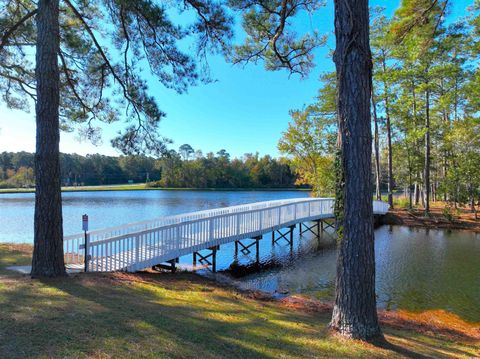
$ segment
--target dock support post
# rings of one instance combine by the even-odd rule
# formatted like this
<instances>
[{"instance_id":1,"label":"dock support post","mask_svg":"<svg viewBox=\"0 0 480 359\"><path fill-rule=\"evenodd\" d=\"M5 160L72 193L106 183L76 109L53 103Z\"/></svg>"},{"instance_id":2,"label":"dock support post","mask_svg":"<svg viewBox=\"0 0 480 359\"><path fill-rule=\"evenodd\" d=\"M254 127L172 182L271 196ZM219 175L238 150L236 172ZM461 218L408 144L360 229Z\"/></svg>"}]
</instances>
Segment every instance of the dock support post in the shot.
<instances>
[{"instance_id":1,"label":"dock support post","mask_svg":"<svg viewBox=\"0 0 480 359\"><path fill-rule=\"evenodd\" d=\"M284 233L280 230L276 230L272 232L272 245L276 244L281 239L285 239L289 245L293 247L293 234L294 230L296 227L296 225L291 225L289 226L288 227L288 231ZM280 237L276 238L275 237L275 231L279 236Z\"/></svg>"},{"instance_id":2,"label":"dock support post","mask_svg":"<svg viewBox=\"0 0 480 359\"><path fill-rule=\"evenodd\" d=\"M216 259L217 247L213 247L211 248L212 252L212 272L215 273L216 271Z\"/></svg>"},{"instance_id":3,"label":"dock support post","mask_svg":"<svg viewBox=\"0 0 480 359\"><path fill-rule=\"evenodd\" d=\"M247 255L251 253L251 247L255 246L256 252L256 261L258 262L260 261L259 250L259 241L264 237L261 235L259 236L253 237L254 242L251 243L247 245L243 244L240 240L236 241L235 242L235 257L239 256L238 255L238 248L240 245L240 252L241 252L245 255Z\"/></svg>"},{"instance_id":4,"label":"dock support post","mask_svg":"<svg viewBox=\"0 0 480 359\"><path fill-rule=\"evenodd\" d=\"M330 224L329 222L325 220L326 221L321 221L321 231L326 233L330 234L332 233L328 233L327 230L329 228L333 228L331 229L335 230L335 221L332 221Z\"/></svg>"},{"instance_id":5,"label":"dock support post","mask_svg":"<svg viewBox=\"0 0 480 359\"><path fill-rule=\"evenodd\" d=\"M211 266L212 272L216 272L216 256L217 252L220 248L220 246L214 246L207 249L210 250L210 253L206 255L203 255L199 252L194 252L193 255L193 265L196 266L197 264L197 256L198 258L198 263L199 261L202 265Z\"/></svg>"},{"instance_id":6,"label":"dock support post","mask_svg":"<svg viewBox=\"0 0 480 359\"><path fill-rule=\"evenodd\" d=\"M302 235L307 232L311 232L314 236L319 238L321 233L322 233L328 228L333 227L333 224L331 224L321 219L317 219L319 220L313 220L314 224L310 226L304 223L303 222L303 226L300 227L300 235ZM316 229L316 232L313 230Z\"/></svg>"}]
</instances>

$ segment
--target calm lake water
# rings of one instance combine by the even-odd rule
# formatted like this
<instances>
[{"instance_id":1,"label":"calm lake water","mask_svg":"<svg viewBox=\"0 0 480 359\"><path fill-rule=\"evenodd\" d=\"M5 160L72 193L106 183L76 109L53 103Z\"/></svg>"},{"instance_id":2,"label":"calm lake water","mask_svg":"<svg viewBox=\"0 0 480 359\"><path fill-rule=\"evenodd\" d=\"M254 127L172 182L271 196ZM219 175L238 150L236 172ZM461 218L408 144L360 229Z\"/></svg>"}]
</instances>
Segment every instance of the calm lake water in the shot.
<instances>
[{"instance_id":1,"label":"calm lake water","mask_svg":"<svg viewBox=\"0 0 480 359\"><path fill-rule=\"evenodd\" d=\"M100 229L159 217L208 209L269 200L304 197L308 197L309 193L305 191L172 191L150 190L132 191L67 192L62 194L63 204L64 234L68 235L82 232L82 225L81 218L84 213L89 215L89 230ZM27 243L33 243L33 228L34 194L29 193L21 194L0 194L0 242Z\"/></svg>"},{"instance_id":2,"label":"calm lake water","mask_svg":"<svg viewBox=\"0 0 480 359\"><path fill-rule=\"evenodd\" d=\"M416 311L443 309L456 314L468 321L480 323L480 235L472 232L417 229L398 226L383 226L376 230L377 295L379 307L390 309L398 308ZM63 193L65 234L78 233L81 229L81 214L89 213L91 230L168 215L252 202L309 196L307 192L287 191L256 192L248 191L114 191L108 192ZM235 279L238 285L244 288L259 289L282 295L288 293L300 293L321 299L333 299L336 253L332 245L336 241L330 234L323 234L318 240L312 233L299 237L296 229L292 248L284 240L272 247L270 234L260 241L260 262L270 269ZM34 202L32 194L1 194L0 199L0 242L32 243L33 235L33 208ZM246 255L240 253L235 260L233 243L221 247L217 259L217 270L228 270L234 260L241 265L247 266L255 262L255 251ZM180 259L181 263L190 265L192 261L191 255Z\"/></svg>"}]
</instances>

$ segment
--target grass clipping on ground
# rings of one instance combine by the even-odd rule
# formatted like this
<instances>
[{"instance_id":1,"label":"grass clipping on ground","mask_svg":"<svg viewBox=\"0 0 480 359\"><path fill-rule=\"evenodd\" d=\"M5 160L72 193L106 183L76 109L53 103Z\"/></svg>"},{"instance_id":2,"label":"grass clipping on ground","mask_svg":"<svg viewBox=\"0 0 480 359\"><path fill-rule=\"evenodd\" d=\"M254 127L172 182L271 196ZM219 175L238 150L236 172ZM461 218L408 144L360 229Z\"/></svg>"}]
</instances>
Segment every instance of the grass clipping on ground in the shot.
<instances>
[{"instance_id":1,"label":"grass clipping on ground","mask_svg":"<svg viewBox=\"0 0 480 359\"><path fill-rule=\"evenodd\" d=\"M343 339L329 332L327 328L330 317L330 306L294 297L280 302L258 298L254 295L242 293L188 273L168 274L147 273L131 274L83 274L68 278L38 281L5 270L5 266L29 264L31 249L27 246L0 245L0 358L51 357L91 357L108 358L112 357L225 358L300 358L310 357L329 358L377 358L416 357L455 358L480 356L478 328L432 326L428 321L417 323L407 316L397 316L392 313L380 314L387 343L377 345Z\"/></svg>"}]
</instances>

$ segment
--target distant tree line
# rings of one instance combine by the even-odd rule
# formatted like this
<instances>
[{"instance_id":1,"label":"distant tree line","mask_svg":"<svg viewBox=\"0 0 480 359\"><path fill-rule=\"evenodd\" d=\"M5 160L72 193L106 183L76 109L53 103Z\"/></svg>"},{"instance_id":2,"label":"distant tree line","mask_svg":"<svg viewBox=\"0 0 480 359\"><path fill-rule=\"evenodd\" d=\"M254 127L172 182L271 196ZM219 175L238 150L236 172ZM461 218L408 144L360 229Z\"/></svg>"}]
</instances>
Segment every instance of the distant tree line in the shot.
<instances>
[{"instance_id":1,"label":"distant tree line","mask_svg":"<svg viewBox=\"0 0 480 359\"><path fill-rule=\"evenodd\" d=\"M171 150L163 157L159 159L147 156L135 155L114 157L97 154L83 156L75 154L61 154L60 161L63 186L106 185L133 183L146 183L153 187L178 188L288 188L296 186L297 177L293 172L289 161L282 159L277 159L267 155L262 157L257 154L246 154L241 158L231 159L226 150L222 149L215 154L211 152L205 155L200 151L194 151L190 145L186 144L180 147L179 151ZM2 152L0 156L0 188L25 188L34 187L35 180L34 173L34 154L26 152Z\"/></svg>"}]
</instances>

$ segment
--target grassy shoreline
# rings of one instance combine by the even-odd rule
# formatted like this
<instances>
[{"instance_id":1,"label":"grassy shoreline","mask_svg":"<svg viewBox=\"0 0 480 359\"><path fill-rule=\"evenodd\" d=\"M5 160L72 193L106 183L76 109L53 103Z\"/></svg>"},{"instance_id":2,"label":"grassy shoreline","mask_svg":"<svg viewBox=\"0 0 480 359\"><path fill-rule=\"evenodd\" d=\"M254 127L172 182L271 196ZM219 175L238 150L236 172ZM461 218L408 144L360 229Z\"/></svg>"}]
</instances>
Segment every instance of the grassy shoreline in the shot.
<instances>
[{"instance_id":1,"label":"grassy shoreline","mask_svg":"<svg viewBox=\"0 0 480 359\"><path fill-rule=\"evenodd\" d=\"M122 185L91 186L62 187L62 192L82 192L105 191L139 191L143 190L164 191L261 191L289 191L310 192L312 189L300 188L172 188L150 187L143 184L126 184ZM4 189L0 189L0 194L29 193L35 193L35 188L6 188Z\"/></svg>"},{"instance_id":2,"label":"grassy shoreline","mask_svg":"<svg viewBox=\"0 0 480 359\"><path fill-rule=\"evenodd\" d=\"M0 358L59 357L104 358L116 357L177 358L303 358L307 357L336 358L398 358L409 357L466 358L479 356L480 335L479 328L447 315L434 317L419 313L379 312L386 342L367 343L339 338L327 329L332 310L330 305L298 297L291 297L281 301L235 290L190 273L143 273L81 274L61 279L35 280L4 269L13 264L24 265L30 262L31 246L1 244L0 249L0 302L2 306L0 313Z\"/></svg>"}]
</instances>

